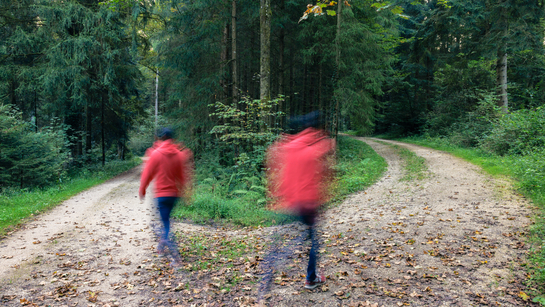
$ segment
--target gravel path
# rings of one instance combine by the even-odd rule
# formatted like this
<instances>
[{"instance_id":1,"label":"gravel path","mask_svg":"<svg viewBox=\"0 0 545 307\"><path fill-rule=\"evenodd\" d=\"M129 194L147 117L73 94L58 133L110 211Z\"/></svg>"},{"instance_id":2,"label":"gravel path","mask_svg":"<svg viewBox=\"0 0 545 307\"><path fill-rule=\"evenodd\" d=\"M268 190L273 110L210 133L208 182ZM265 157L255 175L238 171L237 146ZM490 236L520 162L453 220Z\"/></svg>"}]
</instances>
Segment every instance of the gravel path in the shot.
<instances>
[{"instance_id":1,"label":"gravel path","mask_svg":"<svg viewBox=\"0 0 545 307\"><path fill-rule=\"evenodd\" d=\"M339 206L329 210L322 216L319 228L322 243L320 266L328 278L327 285L311 291L303 289L307 244L300 235L304 227L298 223L284 226L253 230L243 229L231 230L177 223L178 232L182 242L192 236L200 235L217 240L245 240L255 249L234 261L221 258L221 262L230 263L219 271L209 268L198 272L187 269L196 260L187 258L179 271L170 267L168 261L155 255L155 239L152 224L157 222L150 199L142 204L136 199L140 169L136 169L76 196L0 242L0 305L7 306L249 306L255 304L260 284L257 279L271 253L262 247L265 241L270 244L272 237L282 238L274 280L268 292L260 292L267 306L513 306L532 304L523 300L524 265L527 248L524 240L531 213L529 203L510 190L507 184L482 174L478 168L448 154L412 145L359 137L387 160L389 167L383 178L367 190L354 194ZM403 175L403 165L394 148L382 142L400 145L426 159L429 173L426 179L412 182L400 181ZM243 278L232 287L220 289L221 276L236 270ZM208 250L213 257L215 252L211 243Z\"/></svg>"}]
</instances>

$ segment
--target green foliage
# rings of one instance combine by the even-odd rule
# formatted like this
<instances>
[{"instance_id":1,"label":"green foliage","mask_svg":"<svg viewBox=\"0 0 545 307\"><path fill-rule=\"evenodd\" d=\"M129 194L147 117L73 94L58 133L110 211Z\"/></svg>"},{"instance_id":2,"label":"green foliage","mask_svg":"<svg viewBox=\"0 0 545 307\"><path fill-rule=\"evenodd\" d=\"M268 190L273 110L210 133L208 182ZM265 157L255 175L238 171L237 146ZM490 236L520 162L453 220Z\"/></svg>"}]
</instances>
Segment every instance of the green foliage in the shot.
<instances>
[{"instance_id":1,"label":"green foliage","mask_svg":"<svg viewBox=\"0 0 545 307\"><path fill-rule=\"evenodd\" d=\"M260 145L266 145L271 143L281 131L281 128L275 123L279 122L284 114L280 111L276 111L277 107L284 99L281 97L269 101L265 100L251 100L249 96L244 96L242 100L237 103L225 104L219 101L209 106L215 108L215 112L209 115L217 118L225 124L214 126L210 132L212 134L218 135L220 141L245 147L251 149L255 146Z\"/></svg>"},{"instance_id":2,"label":"green foliage","mask_svg":"<svg viewBox=\"0 0 545 307\"><path fill-rule=\"evenodd\" d=\"M483 139L481 143L481 147L494 153L500 155L524 155L533 156L535 152L541 150L545 145L545 108L542 106L532 110L524 109L507 114L499 118L493 129Z\"/></svg>"},{"instance_id":3,"label":"green foliage","mask_svg":"<svg viewBox=\"0 0 545 307\"><path fill-rule=\"evenodd\" d=\"M68 141L63 126L54 121L52 127L45 128L36 133L31 124L21 120L21 113L6 105L0 104L0 187L16 186L21 188L35 185L43 186L53 182L59 182L65 173L64 165L68 159L67 147Z\"/></svg>"},{"instance_id":4,"label":"green foliage","mask_svg":"<svg viewBox=\"0 0 545 307\"><path fill-rule=\"evenodd\" d=\"M210 154L197 163L197 184L191 205L182 205L175 208L174 216L184 219L189 219L202 223L218 222L246 226L266 226L294 222L294 217L269 211L266 206L266 184L263 172L257 175L240 172L232 168L222 168L217 159L217 155ZM336 179L332 187L332 204L338 203L348 195L371 185L378 180L387 167L386 162L367 145L360 141L348 137L340 136L338 140L338 146L336 172Z\"/></svg>"}]
</instances>

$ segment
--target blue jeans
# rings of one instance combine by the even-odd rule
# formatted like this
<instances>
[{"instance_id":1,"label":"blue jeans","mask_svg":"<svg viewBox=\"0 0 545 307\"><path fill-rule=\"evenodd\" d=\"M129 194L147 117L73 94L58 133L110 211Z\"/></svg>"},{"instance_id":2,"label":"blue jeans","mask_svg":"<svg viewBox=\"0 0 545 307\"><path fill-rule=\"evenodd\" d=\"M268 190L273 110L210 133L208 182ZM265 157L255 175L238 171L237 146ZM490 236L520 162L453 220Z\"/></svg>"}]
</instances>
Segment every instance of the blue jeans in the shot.
<instances>
[{"instance_id":1,"label":"blue jeans","mask_svg":"<svg viewBox=\"0 0 545 307\"><path fill-rule=\"evenodd\" d=\"M316 211L309 211L307 212L300 212L299 217L302 222L309 227L309 238L311 241L311 249L309 253L309 260L307 269L307 273L306 277L307 281L313 281L316 277L316 272L317 254L319 247L319 242L316 235L316 231L314 227L316 216Z\"/></svg>"},{"instance_id":2,"label":"blue jeans","mask_svg":"<svg viewBox=\"0 0 545 307\"><path fill-rule=\"evenodd\" d=\"M158 197L156 199L159 212L163 225L164 230L162 236L162 240L168 240L170 229L170 216L171 212L175 205L179 197Z\"/></svg>"}]
</instances>

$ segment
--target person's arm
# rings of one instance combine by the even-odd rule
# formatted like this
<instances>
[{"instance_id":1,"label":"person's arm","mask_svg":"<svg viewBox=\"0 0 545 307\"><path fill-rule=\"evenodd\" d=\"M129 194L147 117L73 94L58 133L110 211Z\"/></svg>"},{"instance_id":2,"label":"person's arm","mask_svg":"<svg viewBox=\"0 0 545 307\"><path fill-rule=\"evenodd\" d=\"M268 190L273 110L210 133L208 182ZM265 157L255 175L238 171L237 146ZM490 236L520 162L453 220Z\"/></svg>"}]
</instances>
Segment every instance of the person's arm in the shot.
<instances>
[{"instance_id":1,"label":"person's arm","mask_svg":"<svg viewBox=\"0 0 545 307\"><path fill-rule=\"evenodd\" d=\"M150 157L146 164L145 165L144 170L141 176L140 186L139 191L139 196L142 201L145 198L146 190L148 186L153 179L155 175L156 165L157 163L157 159L154 159L152 155Z\"/></svg>"}]
</instances>

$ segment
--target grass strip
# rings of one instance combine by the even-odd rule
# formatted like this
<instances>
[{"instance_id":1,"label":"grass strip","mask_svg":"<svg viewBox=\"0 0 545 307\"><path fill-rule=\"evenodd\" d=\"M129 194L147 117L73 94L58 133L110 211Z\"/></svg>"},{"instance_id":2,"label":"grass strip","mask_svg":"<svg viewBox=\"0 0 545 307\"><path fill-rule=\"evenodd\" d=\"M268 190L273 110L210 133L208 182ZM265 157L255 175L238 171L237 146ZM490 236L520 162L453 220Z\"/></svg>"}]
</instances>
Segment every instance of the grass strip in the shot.
<instances>
[{"instance_id":1,"label":"grass strip","mask_svg":"<svg viewBox=\"0 0 545 307\"><path fill-rule=\"evenodd\" d=\"M36 215L46 211L54 207L73 196L89 188L102 183L107 180L125 171L134 167L140 163L140 158L128 161L119 161L108 163L105 168L99 167L83 171L70 177L69 179L57 185L44 188L38 188L30 190L10 188L2 190L0 197L0 238L14 230L29 219Z\"/></svg>"},{"instance_id":2,"label":"grass strip","mask_svg":"<svg viewBox=\"0 0 545 307\"><path fill-rule=\"evenodd\" d=\"M414 152L400 146L385 142L375 140L376 142L393 147L396 151L403 161L405 172L404 176L399 180L403 181L422 180L427 177L427 167L425 158L418 156Z\"/></svg>"},{"instance_id":3,"label":"grass strip","mask_svg":"<svg viewBox=\"0 0 545 307\"><path fill-rule=\"evenodd\" d=\"M179 219L185 219L202 224L224 223L242 226L269 226L294 222L294 216L282 214L268 210L264 199L265 189L257 184L243 193L235 195L229 195L225 192L220 192L222 187L233 183L231 178L224 180L230 182L198 182L195 190L194 197L190 206L177 206L172 215ZM344 136L339 136L337 143L337 153L336 178L332 187L332 199L328 206L338 203L350 194L361 190L375 183L387 168L387 162L368 145L361 141Z\"/></svg>"}]
</instances>

